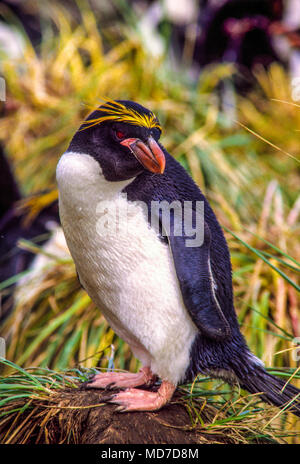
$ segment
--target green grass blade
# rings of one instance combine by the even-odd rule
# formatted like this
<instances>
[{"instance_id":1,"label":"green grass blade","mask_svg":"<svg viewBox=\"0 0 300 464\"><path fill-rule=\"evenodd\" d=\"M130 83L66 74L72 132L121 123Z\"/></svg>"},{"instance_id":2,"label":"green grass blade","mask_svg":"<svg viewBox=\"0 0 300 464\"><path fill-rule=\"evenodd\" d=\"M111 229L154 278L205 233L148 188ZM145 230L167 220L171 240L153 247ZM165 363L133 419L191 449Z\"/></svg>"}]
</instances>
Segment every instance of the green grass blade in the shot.
<instances>
[{"instance_id":1,"label":"green grass blade","mask_svg":"<svg viewBox=\"0 0 300 464\"><path fill-rule=\"evenodd\" d=\"M258 235L251 231L245 228L245 230L254 236L258 238L262 241L267 244L276 251L290 260L296 264L300 271L300 262L295 259L286 253L284 252L279 248L267 240Z\"/></svg>"},{"instance_id":2,"label":"green grass blade","mask_svg":"<svg viewBox=\"0 0 300 464\"><path fill-rule=\"evenodd\" d=\"M233 232L225 226L223 224L223 228L240 242L251 251L254 253L259 257L269 266L279 274L299 292L300 292L300 286L295 283L290 277L278 268L275 266L267 259L265 257L262 253L247 243L239 237Z\"/></svg>"}]
</instances>

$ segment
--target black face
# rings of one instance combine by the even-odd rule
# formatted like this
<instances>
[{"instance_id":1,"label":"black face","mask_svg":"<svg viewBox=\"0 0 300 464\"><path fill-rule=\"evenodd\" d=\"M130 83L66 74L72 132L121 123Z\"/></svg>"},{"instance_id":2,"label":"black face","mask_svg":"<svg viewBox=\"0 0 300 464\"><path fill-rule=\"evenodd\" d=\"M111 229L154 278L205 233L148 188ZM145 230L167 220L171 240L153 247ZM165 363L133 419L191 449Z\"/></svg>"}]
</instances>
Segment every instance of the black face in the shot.
<instances>
[{"instance_id":1,"label":"black face","mask_svg":"<svg viewBox=\"0 0 300 464\"><path fill-rule=\"evenodd\" d=\"M138 175L146 169L156 173L162 173L164 168L164 156L162 151L157 142L160 136L160 130L157 128L148 128L123 122L117 122L112 120L99 123L91 127L86 124L82 125L73 138L67 151L71 151L90 155L99 162L104 176L109 181L117 181L130 179ZM101 111L97 110L90 114L87 121L101 117ZM134 109L138 108L139 112L150 112L146 109L132 102L125 102L134 105Z\"/></svg>"}]
</instances>

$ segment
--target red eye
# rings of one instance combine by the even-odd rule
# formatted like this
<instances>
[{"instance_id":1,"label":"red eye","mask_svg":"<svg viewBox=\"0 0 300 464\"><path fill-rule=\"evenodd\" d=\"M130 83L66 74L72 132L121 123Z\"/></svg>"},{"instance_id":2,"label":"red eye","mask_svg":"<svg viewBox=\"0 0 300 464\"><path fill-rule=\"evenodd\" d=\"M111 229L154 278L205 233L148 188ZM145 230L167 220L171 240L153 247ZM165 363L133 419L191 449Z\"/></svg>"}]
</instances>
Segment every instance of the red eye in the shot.
<instances>
[{"instance_id":1,"label":"red eye","mask_svg":"<svg viewBox=\"0 0 300 464\"><path fill-rule=\"evenodd\" d=\"M116 130L115 133L117 138L120 140L124 138L125 138L125 134L121 131L120 130Z\"/></svg>"}]
</instances>

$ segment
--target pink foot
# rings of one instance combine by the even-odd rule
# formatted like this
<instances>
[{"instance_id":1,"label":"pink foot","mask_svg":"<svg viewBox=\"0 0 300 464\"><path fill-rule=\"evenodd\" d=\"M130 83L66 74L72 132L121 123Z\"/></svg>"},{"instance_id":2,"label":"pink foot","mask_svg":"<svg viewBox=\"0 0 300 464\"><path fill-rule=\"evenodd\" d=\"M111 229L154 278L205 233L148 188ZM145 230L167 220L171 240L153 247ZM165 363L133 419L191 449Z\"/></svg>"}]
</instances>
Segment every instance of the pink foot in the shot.
<instances>
[{"instance_id":1,"label":"pink foot","mask_svg":"<svg viewBox=\"0 0 300 464\"><path fill-rule=\"evenodd\" d=\"M137 411L154 411L159 409L167 403L171 399L174 392L177 387L171 383L167 381L163 381L158 391L156 393L152 392L131 388L117 394L108 400L108 402L120 405L116 410L120 412Z\"/></svg>"},{"instance_id":2,"label":"pink foot","mask_svg":"<svg viewBox=\"0 0 300 464\"><path fill-rule=\"evenodd\" d=\"M111 388L128 388L151 384L154 380L156 376L153 375L149 367L144 367L137 373L124 373L110 372L97 374L89 381L85 383L85 386L89 388L100 388L104 389Z\"/></svg>"}]
</instances>

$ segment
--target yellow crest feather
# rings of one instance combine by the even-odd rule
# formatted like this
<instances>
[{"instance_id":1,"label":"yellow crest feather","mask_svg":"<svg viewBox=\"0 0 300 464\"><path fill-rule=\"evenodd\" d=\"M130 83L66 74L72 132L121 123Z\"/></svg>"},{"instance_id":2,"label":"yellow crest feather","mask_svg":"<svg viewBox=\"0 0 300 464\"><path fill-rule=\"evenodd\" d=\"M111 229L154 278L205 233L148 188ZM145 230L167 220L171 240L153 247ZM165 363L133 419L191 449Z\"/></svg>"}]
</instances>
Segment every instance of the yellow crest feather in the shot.
<instances>
[{"instance_id":1,"label":"yellow crest feather","mask_svg":"<svg viewBox=\"0 0 300 464\"><path fill-rule=\"evenodd\" d=\"M127 108L124 104L110 99L106 99L107 101L100 107L95 110L106 114L97 118L88 120L83 122L86 126L81 129L82 130L89 128L93 126L101 123L105 121L110 121L123 122L148 128L157 128L160 130L162 130L160 125L155 115L151 112L148 114L141 114L137 111L131 108Z\"/></svg>"}]
</instances>

